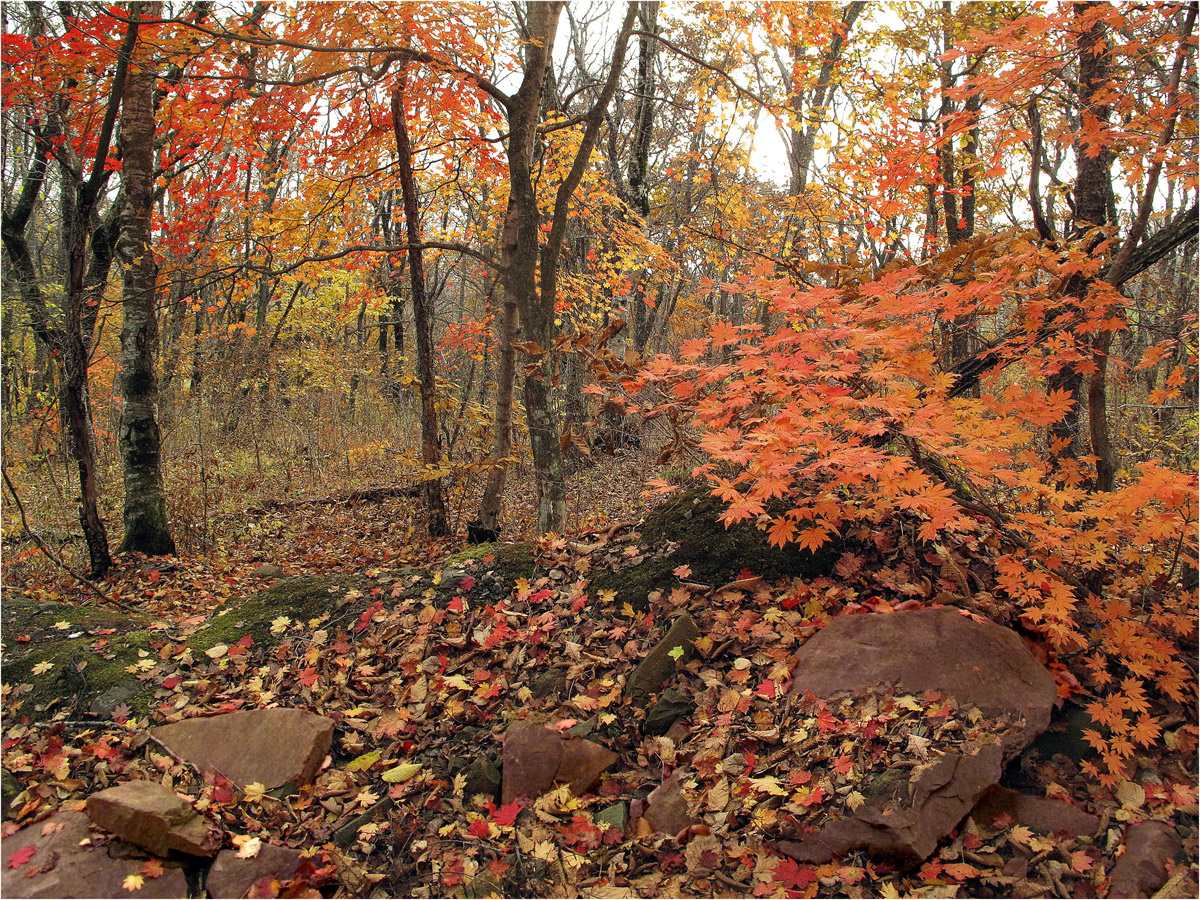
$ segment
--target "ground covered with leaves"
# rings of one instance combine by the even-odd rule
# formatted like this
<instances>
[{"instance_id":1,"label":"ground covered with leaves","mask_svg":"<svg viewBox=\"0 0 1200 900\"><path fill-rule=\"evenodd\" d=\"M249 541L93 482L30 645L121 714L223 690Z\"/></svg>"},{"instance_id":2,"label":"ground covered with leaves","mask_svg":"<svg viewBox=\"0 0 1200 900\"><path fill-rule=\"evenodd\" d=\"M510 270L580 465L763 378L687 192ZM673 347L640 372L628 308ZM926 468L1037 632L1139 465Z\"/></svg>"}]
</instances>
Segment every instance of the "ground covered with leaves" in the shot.
<instances>
[{"instance_id":1,"label":"ground covered with leaves","mask_svg":"<svg viewBox=\"0 0 1200 900\"><path fill-rule=\"evenodd\" d=\"M429 543L415 534L411 500L394 498L332 506L280 507L251 512L223 558L130 561L101 586L110 598L159 620L127 674L145 687L145 710L119 704L103 719L71 705L68 690L48 703L27 683L4 683L3 760L24 789L5 834L120 781L143 777L168 784L221 824L238 847L255 839L305 848L313 855L303 884L273 886L274 894L317 889L327 896L1104 896L1129 824L1150 817L1174 822L1184 837L1184 859L1174 863L1174 884L1194 876L1196 857L1195 712L1146 696L1163 725L1163 740L1132 758L1129 780L1109 792L1080 770L1082 750L1023 755L1008 774L1027 793L1069 800L1101 817L1097 834L1065 840L1006 820L966 821L922 866L905 869L859 855L822 865L800 865L778 848L870 802L880 802L880 772L915 770L944 754L987 743L1016 726L939 695L895 696L870 690L829 704L787 692L797 649L834 614L947 602L1004 621L1005 607L988 589L993 537L986 527L934 550L914 542L904 522L846 538L823 572L763 578L750 557L737 572L704 569L717 553L687 555L654 518L646 530L629 522L527 544L484 545L463 553L456 542ZM337 722L332 756L313 786L294 793L242 791L219 778L203 778L146 736L146 726L199 715L272 705L306 707ZM529 805L499 803L497 772L505 729L521 718L597 742L619 755L591 794L554 789ZM190 641L230 604L268 585L250 571L269 560L291 575L329 575L328 602L299 616L280 612L262 629L199 648ZM629 695L631 673L679 615L687 612L702 634L665 685L677 709L665 718ZM18 641L73 637L99 660L121 626L102 616L93 623L4 636L7 656ZM106 606L78 589L37 592L33 599ZM1065 661L1053 661L1064 696L1079 686ZM62 675L33 666L29 681ZM639 594L638 570L653 575ZM636 814L657 803L658 818Z\"/></svg>"}]
</instances>

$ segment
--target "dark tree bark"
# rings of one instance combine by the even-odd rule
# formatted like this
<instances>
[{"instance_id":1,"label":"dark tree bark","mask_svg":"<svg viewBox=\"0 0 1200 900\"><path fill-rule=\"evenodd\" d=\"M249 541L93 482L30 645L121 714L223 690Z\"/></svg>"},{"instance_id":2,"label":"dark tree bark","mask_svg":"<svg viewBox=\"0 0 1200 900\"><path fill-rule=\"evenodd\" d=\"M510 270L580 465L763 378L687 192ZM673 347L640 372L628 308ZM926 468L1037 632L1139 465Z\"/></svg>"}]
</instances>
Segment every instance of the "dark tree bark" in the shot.
<instances>
[{"instance_id":1,"label":"dark tree bark","mask_svg":"<svg viewBox=\"0 0 1200 900\"><path fill-rule=\"evenodd\" d=\"M427 467L435 469L441 465L442 452L436 413L436 379L434 375L431 313L427 297L418 202L412 164L412 149L405 118L404 103L405 78L403 71L391 99L391 109L398 154L397 168L402 191L409 248L408 255L417 350L418 383L421 405L422 460ZM440 477L431 477L427 473L422 483L428 517L428 529L431 537L442 537L450 533Z\"/></svg>"},{"instance_id":2,"label":"dark tree bark","mask_svg":"<svg viewBox=\"0 0 1200 900\"><path fill-rule=\"evenodd\" d=\"M156 266L151 238L155 174L155 74L143 44L135 45L122 99L122 179L124 202L119 250L123 266L120 394L121 410L118 437L125 487L123 552L136 551L149 555L174 554L175 547L169 528L161 467L161 437L156 415L158 388L156 369L158 334L156 310ZM129 5L132 21L160 18L162 4L156 0L140 0Z\"/></svg>"},{"instance_id":3,"label":"dark tree bark","mask_svg":"<svg viewBox=\"0 0 1200 900\"><path fill-rule=\"evenodd\" d=\"M540 219L532 177L537 140L537 129L548 68L552 55L556 31L564 0L529 4L527 20L529 40L526 45L522 84L516 94L509 98L506 110L509 128L507 149L509 193L502 236L501 263L504 274L500 322L496 412L491 456L492 464L484 490L478 518L483 528L489 531L497 531L512 444L513 407L516 367L516 344L519 333L519 308L531 302L537 290L536 275Z\"/></svg>"}]
</instances>

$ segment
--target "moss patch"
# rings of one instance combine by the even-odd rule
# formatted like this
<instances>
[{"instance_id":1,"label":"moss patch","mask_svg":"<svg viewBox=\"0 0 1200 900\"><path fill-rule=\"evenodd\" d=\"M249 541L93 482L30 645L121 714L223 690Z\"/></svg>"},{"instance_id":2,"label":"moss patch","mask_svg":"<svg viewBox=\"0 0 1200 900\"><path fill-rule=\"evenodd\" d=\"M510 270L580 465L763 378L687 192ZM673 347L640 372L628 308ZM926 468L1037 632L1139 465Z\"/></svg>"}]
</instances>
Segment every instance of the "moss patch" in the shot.
<instances>
[{"instance_id":1,"label":"moss patch","mask_svg":"<svg viewBox=\"0 0 1200 900\"><path fill-rule=\"evenodd\" d=\"M333 617L344 611L349 619L372 602L371 590L381 586L379 582L367 578L346 576L308 576L279 580L268 589L237 602L231 602L189 638L186 644L195 651L202 652L218 644L233 644L248 634L252 637L256 646L274 644L280 639L271 633L271 623L281 616L304 622L329 612Z\"/></svg>"}]
</instances>

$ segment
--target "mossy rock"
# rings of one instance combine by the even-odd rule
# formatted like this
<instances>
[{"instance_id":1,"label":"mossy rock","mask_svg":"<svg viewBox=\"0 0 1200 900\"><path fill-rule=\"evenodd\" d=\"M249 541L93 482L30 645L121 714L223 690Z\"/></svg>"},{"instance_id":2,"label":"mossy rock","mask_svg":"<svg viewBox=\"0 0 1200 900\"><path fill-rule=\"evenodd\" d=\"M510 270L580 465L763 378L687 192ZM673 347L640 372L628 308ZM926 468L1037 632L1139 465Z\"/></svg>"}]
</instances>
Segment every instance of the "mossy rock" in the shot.
<instances>
[{"instance_id":1,"label":"mossy rock","mask_svg":"<svg viewBox=\"0 0 1200 900\"><path fill-rule=\"evenodd\" d=\"M442 607L455 596L460 596L473 606L493 604L508 597L519 580L532 578L535 571L535 545L531 542L491 543L473 545L447 558L438 570L441 577L436 585L431 576L424 576L408 587L406 593L409 597L427 595L434 606ZM473 580L469 589L462 588L462 580L467 577Z\"/></svg>"},{"instance_id":2,"label":"mossy rock","mask_svg":"<svg viewBox=\"0 0 1200 900\"><path fill-rule=\"evenodd\" d=\"M648 556L636 566L597 572L590 581L593 590L615 590L618 604L626 602L639 609L645 608L647 595L652 591L668 589L679 582L673 571L684 564L690 568L689 580L717 587L737 579L744 570L770 580L795 577L809 578L831 574L844 549L844 541L837 537L814 552L791 544L781 548L770 546L766 532L749 523L737 523L727 528L718 518L727 506L711 494L708 486L700 485L688 489L648 513L641 524L641 539L652 549L663 548L661 555Z\"/></svg>"},{"instance_id":3,"label":"mossy rock","mask_svg":"<svg viewBox=\"0 0 1200 900\"><path fill-rule=\"evenodd\" d=\"M126 705L138 719L147 715L156 684L141 681L126 669L155 654L153 643L163 640L162 632L148 630L153 617L125 613L118 615L94 607L41 604L15 597L4 602L4 630L5 634L4 681L15 689L5 712L38 721L70 708L108 717L116 706ZM220 643L231 645L250 634L256 646L271 646L283 638L271 633L271 623L280 616L303 622L326 614L343 612L348 623L372 601L370 591L380 583L357 576L287 578L245 599L229 601L185 642L197 655ZM98 630L111 628L115 633L104 635L107 643L97 651ZM29 643L13 643L9 635L31 634ZM72 622L68 629L54 629L55 622ZM48 662L51 667L35 675L34 669ZM78 667L79 661L87 661L82 671ZM348 601L350 591L359 592Z\"/></svg>"},{"instance_id":4,"label":"mossy rock","mask_svg":"<svg viewBox=\"0 0 1200 900\"><path fill-rule=\"evenodd\" d=\"M128 630L142 626L142 622L130 614L93 606L75 606L52 602L39 602L17 593L9 593L5 597L0 613L6 646L6 657L10 654L19 655L24 651L31 651L47 640L58 641L67 633L103 629ZM65 629L57 627L63 621L71 626ZM16 642L17 637L29 637L28 641Z\"/></svg>"},{"instance_id":5,"label":"mossy rock","mask_svg":"<svg viewBox=\"0 0 1200 900\"><path fill-rule=\"evenodd\" d=\"M187 640L187 646L200 653L218 644L232 645L248 634L252 637L255 646L276 644L280 637L271 633L271 623L281 616L302 622L321 617L326 612L336 615L340 610L349 619L372 602L371 590L381 586L380 582L362 577L337 576L304 576L279 580L265 590L239 601L230 601Z\"/></svg>"},{"instance_id":6,"label":"mossy rock","mask_svg":"<svg viewBox=\"0 0 1200 900\"><path fill-rule=\"evenodd\" d=\"M98 651L95 647L98 639L92 635L75 638L64 637L4 662L4 681L14 690L6 707L6 714L20 717L27 716L34 721L50 718L57 712L74 707L86 709L100 696L116 691L137 716L146 713L150 688L125 670L143 658L142 653L153 656L152 640L161 635L142 628L108 636L106 644Z\"/></svg>"}]
</instances>

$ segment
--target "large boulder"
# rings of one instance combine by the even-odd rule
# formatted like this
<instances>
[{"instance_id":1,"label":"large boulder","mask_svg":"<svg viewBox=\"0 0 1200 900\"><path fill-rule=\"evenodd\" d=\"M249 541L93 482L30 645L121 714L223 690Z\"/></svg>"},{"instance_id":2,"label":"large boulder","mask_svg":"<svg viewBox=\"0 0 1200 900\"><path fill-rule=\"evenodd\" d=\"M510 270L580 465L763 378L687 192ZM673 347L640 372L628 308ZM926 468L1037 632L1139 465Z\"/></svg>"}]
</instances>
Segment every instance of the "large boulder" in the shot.
<instances>
[{"instance_id":1,"label":"large boulder","mask_svg":"<svg viewBox=\"0 0 1200 900\"><path fill-rule=\"evenodd\" d=\"M198 856L213 856L220 848L223 836L219 828L197 812L190 803L165 786L154 782L140 780L126 782L91 795L87 801L87 814L96 825L159 856L166 856L171 850Z\"/></svg>"},{"instance_id":2,"label":"large boulder","mask_svg":"<svg viewBox=\"0 0 1200 900\"><path fill-rule=\"evenodd\" d=\"M890 684L896 693L920 696L928 691L953 697L960 708L973 707L1002 724L1016 717L1017 723L996 729L994 742L939 756L911 773L901 770L882 772L862 789L866 802L852 815L836 821L798 843L781 841L778 848L799 860L816 864L859 850L910 865L924 860L998 781L1004 765L1047 727L1057 692L1053 677L1030 653L1016 633L995 624L977 621L949 607L884 614L843 616L835 619L800 648L792 690L825 699Z\"/></svg>"},{"instance_id":3,"label":"large boulder","mask_svg":"<svg viewBox=\"0 0 1200 900\"><path fill-rule=\"evenodd\" d=\"M268 790L290 783L300 786L312 782L331 746L334 724L330 719L300 709L277 708L234 712L210 717L195 718L151 729L151 734L174 753L200 770L218 772L240 787L259 782Z\"/></svg>"},{"instance_id":4,"label":"large boulder","mask_svg":"<svg viewBox=\"0 0 1200 900\"><path fill-rule=\"evenodd\" d=\"M791 691L808 692L825 699L880 684L894 684L897 693L918 695L929 690L953 696L960 706L974 706L986 713L1016 712L1024 717L1024 728L1002 739L1005 764L1047 728L1058 691L1052 675L1032 655L1016 632L993 623L979 621L954 608L943 607L883 614L838 616L800 648Z\"/></svg>"},{"instance_id":5,"label":"large boulder","mask_svg":"<svg viewBox=\"0 0 1200 900\"><path fill-rule=\"evenodd\" d=\"M132 893L125 885L125 878L141 874L147 854L139 854L139 849L122 841L104 841L99 833L89 830L88 816L79 812L59 812L6 838L0 846L0 893L6 898L183 898L188 896L186 877L180 864L163 861L161 876L144 878L142 884Z\"/></svg>"}]
</instances>

